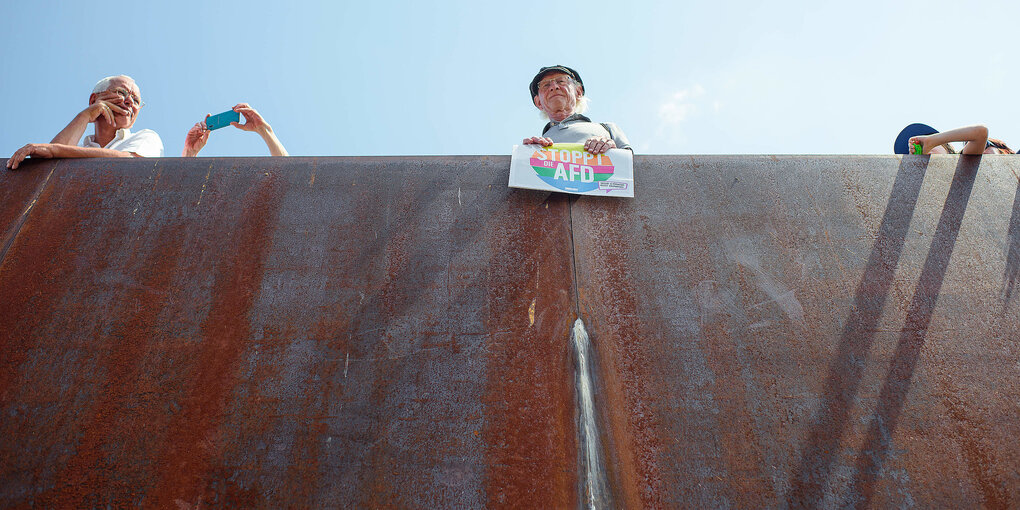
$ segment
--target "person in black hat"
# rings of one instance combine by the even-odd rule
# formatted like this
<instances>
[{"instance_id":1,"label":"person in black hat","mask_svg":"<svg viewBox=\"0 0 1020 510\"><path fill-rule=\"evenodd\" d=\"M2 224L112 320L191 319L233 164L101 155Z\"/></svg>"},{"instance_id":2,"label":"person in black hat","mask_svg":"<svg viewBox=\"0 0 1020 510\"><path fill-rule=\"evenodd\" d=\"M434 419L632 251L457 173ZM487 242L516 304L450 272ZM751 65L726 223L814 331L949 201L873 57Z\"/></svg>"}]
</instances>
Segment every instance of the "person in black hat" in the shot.
<instances>
[{"instance_id":1,"label":"person in black hat","mask_svg":"<svg viewBox=\"0 0 1020 510\"><path fill-rule=\"evenodd\" d=\"M595 123L582 114L587 110L588 99L585 95L584 84L576 70L565 66L558 65L541 68L531 82L529 88L534 104L550 122L545 125L542 135L523 139L523 143L547 146L557 143L584 143L585 150L593 154L601 154L612 148L628 149L633 150L625 134L613 123Z\"/></svg>"}]
</instances>

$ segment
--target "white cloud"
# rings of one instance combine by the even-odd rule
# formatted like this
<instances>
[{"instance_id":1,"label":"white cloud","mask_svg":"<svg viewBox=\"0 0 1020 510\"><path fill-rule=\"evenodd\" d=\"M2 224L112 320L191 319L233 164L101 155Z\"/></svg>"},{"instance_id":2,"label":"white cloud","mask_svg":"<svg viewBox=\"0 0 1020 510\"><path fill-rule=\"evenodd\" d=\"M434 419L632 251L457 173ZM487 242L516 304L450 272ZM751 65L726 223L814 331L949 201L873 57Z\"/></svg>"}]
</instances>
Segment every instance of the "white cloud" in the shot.
<instances>
[{"instance_id":1,"label":"white cloud","mask_svg":"<svg viewBox=\"0 0 1020 510\"><path fill-rule=\"evenodd\" d=\"M680 90L675 92L659 105L658 114L661 121L666 124L678 124L688 119L698 108L695 100L699 98L705 94L705 89L700 85L696 84L689 88Z\"/></svg>"}]
</instances>

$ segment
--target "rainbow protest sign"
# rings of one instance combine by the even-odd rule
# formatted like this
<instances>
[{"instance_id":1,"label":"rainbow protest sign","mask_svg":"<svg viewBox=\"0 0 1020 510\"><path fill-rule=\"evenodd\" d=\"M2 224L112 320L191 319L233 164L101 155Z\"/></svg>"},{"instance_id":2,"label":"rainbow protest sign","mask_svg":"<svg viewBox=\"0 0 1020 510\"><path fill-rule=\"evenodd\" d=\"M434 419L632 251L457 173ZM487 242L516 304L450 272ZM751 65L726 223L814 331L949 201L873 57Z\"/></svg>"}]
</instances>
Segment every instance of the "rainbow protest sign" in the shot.
<instances>
[{"instance_id":1,"label":"rainbow protest sign","mask_svg":"<svg viewBox=\"0 0 1020 510\"><path fill-rule=\"evenodd\" d=\"M633 159L631 151L623 149L611 149L605 154L594 155L585 151L582 144L555 144L546 148L534 145L514 146L511 164L509 186L513 187L563 192L575 194L624 197L633 197Z\"/></svg>"}]
</instances>

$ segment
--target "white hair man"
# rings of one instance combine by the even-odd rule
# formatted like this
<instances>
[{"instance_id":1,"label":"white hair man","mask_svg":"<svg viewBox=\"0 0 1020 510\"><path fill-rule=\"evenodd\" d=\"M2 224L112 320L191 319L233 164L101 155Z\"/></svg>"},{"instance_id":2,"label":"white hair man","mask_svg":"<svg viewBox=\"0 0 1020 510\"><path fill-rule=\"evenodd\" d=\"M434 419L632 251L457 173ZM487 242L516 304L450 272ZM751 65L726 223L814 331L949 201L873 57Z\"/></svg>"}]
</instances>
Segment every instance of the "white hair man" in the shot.
<instances>
[{"instance_id":1,"label":"white hair man","mask_svg":"<svg viewBox=\"0 0 1020 510\"><path fill-rule=\"evenodd\" d=\"M558 65L541 68L531 82L529 88L534 104L549 120L542 132L542 136L525 138L522 143L547 146L557 143L584 143L585 150L593 154L601 154L612 148L632 149L626 136L614 123L595 123L582 114L587 110L588 99L585 95L584 85L577 71L565 66Z\"/></svg>"},{"instance_id":2,"label":"white hair man","mask_svg":"<svg viewBox=\"0 0 1020 510\"><path fill-rule=\"evenodd\" d=\"M133 79L125 75L106 77L97 83L89 97L89 106L76 115L66 127L54 137L50 143L36 144L31 143L16 151L7 162L7 168L15 170L25 158L88 158L111 157L160 157L164 154L162 141L154 131L145 129L132 133L130 130L144 104L141 100L139 88ZM89 123L94 124L95 132L82 140L80 145L75 145L82 137Z\"/></svg>"}]
</instances>

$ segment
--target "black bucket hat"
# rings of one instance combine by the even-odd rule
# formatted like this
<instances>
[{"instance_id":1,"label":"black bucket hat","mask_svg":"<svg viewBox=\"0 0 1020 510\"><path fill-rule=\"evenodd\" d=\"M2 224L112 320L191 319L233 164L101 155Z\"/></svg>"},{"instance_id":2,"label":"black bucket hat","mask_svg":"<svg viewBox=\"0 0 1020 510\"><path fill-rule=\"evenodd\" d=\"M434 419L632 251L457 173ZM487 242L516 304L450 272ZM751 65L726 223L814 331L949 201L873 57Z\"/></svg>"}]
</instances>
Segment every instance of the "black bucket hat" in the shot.
<instances>
[{"instance_id":1,"label":"black bucket hat","mask_svg":"<svg viewBox=\"0 0 1020 510\"><path fill-rule=\"evenodd\" d=\"M532 80L529 87L532 99L538 95L538 84L542 77L550 73L557 72L566 74L572 77L574 81L583 87L583 82L577 71L568 67L560 65L554 66L542 67Z\"/></svg>"}]
</instances>

